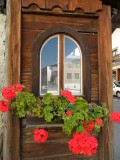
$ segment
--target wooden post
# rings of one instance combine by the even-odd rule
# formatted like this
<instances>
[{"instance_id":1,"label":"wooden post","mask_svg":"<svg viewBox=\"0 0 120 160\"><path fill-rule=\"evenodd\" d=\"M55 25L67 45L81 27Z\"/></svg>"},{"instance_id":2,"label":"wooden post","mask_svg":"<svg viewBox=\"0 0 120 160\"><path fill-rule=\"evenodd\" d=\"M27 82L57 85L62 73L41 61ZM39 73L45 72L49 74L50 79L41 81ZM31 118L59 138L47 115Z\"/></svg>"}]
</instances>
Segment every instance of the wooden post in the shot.
<instances>
[{"instance_id":1,"label":"wooden post","mask_svg":"<svg viewBox=\"0 0 120 160\"><path fill-rule=\"evenodd\" d=\"M20 64L21 46L21 0L8 0L7 3L7 34L6 38L7 42L6 47L6 52L8 52L8 85L17 84L15 83L20 83ZM7 124L6 124L4 136L3 153L3 160L19 160L20 158L20 131L19 120L15 114L14 112L10 111L11 112L6 115L6 120Z\"/></svg>"},{"instance_id":2,"label":"wooden post","mask_svg":"<svg viewBox=\"0 0 120 160\"><path fill-rule=\"evenodd\" d=\"M103 4L103 8L102 12L99 12L99 52L99 76L100 86L99 91L100 89L99 96L99 101L102 102L106 102L107 107L111 113L112 109L113 111L113 103L112 78L112 54L111 35L111 10L109 6L104 6ZM99 138L99 160L113 160L113 123L109 120L103 129Z\"/></svg>"}]
</instances>

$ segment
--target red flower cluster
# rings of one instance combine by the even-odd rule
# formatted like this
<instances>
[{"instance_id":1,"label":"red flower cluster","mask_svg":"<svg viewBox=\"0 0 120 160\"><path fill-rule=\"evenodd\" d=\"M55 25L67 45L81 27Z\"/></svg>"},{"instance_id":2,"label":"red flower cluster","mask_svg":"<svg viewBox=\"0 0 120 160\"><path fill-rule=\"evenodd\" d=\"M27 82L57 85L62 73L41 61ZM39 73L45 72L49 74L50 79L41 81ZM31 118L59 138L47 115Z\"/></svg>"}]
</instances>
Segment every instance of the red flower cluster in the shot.
<instances>
[{"instance_id":1,"label":"red flower cluster","mask_svg":"<svg viewBox=\"0 0 120 160\"><path fill-rule=\"evenodd\" d=\"M120 123L120 112L113 112L112 114L111 112L110 118L111 120L117 123Z\"/></svg>"},{"instance_id":2,"label":"red flower cluster","mask_svg":"<svg viewBox=\"0 0 120 160\"><path fill-rule=\"evenodd\" d=\"M15 91L14 91L13 87L5 87L2 91L2 95L5 99L10 100L16 97Z\"/></svg>"},{"instance_id":3,"label":"red flower cluster","mask_svg":"<svg viewBox=\"0 0 120 160\"><path fill-rule=\"evenodd\" d=\"M94 128L94 122L92 121L88 123L90 124L86 124L86 121L84 121L83 126L86 132L92 132L92 131Z\"/></svg>"},{"instance_id":4,"label":"red flower cluster","mask_svg":"<svg viewBox=\"0 0 120 160\"><path fill-rule=\"evenodd\" d=\"M103 122L101 118L97 118L95 122L95 124L100 125L102 125Z\"/></svg>"},{"instance_id":5,"label":"red flower cluster","mask_svg":"<svg viewBox=\"0 0 120 160\"><path fill-rule=\"evenodd\" d=\"M3 96L5 100L3 100L0 101L0 111L5 112L9 110L10 108L10 104L8 101L12 99L14 99L16 97L16 93L19 92L21 92L23 88L24 87L20 84L16 84L10 87L7 87L3 88L2 92L2 96ZM7 102L6 99L7 100L8 100Z\"/></svg>"},{"instance_id":6,"label":"red flower cluster","mask_svg":"<svg viewBox=\"0 0 120 160\"><path fill-rule=\"evenodd\" d=\"M1 100L0 103L0 111L5 112L9 110L10 108L10 103L7 101Z\"/></svg>"},{"instance_id":7,"label":"red flower cluster","mask_svg":"<svg viewBox=\"0 0 120 160\"><path fill-rule=\"evenodd\" d=\"M66 114L69 116L72 116L72 112L69 110L67 112L66 110Z\"/></svg>"},{"instance_id":8,"label":"red flower cluster","mask_svg":"<svg viewBox=\"0 0 120 160\"><path fill-rule=\"evenodd\" d=\"M15 92L21 92L23 90L23 86L20 84L17 84L13 85L13 88Z\"/></svg>"},{"instance_id":9,"label":"red flower cluster","mask_svg":"<svg viewBox=\"0 0 120 160\"><path fill-rule=\"evenodd\" d=\"M69 143L69 147L71 151L75 154L84 154L90 156L91 156L96 153L98 145L97 139L93 136L92 136L89 134L85 132L83 133L76 133L73 135L73 139L72 139L67 143Z\"/></svg>"},{"instance_id":10,"label":"red flower cluster","mask_svg":"<svg viewBox=\"0 0 120 160\"><path fill-rule=\"evenodd\" d=\"M46 130L37 128L34 130L34 141L38 143L41 143L47 141L48 137L48 132Z\"/></svg>"},{"instance_id":11,"label":"red flower cluster","mask_svg":"<svg viewBox=\"0 0 120 160\"><path fill-rule=\"evenodd\" d=\"M21 84L16 84L11 87L5 87L2 91L2 95L6 100L10 100L15 98L16 96L16 92L21 92L23 88Z\"/></svg>"},{"instance_id":12,"label":"red flower cluster","mask_svg":"<svg viewBox=\"0 0 120 160\"><path fill-rule=\"evenodd\" d=\"M77 100L75 98L70 91L66 90L62 91L61 95L67 99L67 101L70 101L68 102L73 103Z\"/></svg>"}]
</instances>

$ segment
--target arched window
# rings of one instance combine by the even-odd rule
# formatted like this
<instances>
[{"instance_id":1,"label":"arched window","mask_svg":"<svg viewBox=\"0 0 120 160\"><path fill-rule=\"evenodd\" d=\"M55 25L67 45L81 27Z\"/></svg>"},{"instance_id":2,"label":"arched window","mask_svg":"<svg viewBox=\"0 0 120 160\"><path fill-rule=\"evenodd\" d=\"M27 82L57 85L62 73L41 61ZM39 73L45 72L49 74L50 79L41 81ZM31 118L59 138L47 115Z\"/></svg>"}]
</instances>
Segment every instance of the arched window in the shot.
<instances>
[{"instance_id":1,"label":"arched window","mask_svg":"<svg viewBox=\"0 0 120 160\"><path fill-rule=\"evenodd\" d=\"M65 34L57 34L50 37L45 41L40 50L40 71L39 91L39 95L42 95L48 93L52 93L56 95L60 95L60 91L63 90L68 90L72 92L74 96L75 95L81 95L83 94L82 83L82 52L79 45L78 44L73 38Z\"/></svg>"},{"instance_id":2,"label":"arched window","mask_svg":"<svg viewBox=\"0 0 120 160\"><path fill-rule=\"evenodd\" d=\"M61 26L54 26L49 28L43 32L37 37L35 42L33 46L32 59L32 92L37 96L41 96L47 93L52 93L56 95L60 95L61 91L65 89L70 90L73 94L78 96L81 95L87 100L90 101L91 97L91 69L90 60L89 47L86 41L85 40L85 35L74 30L68 27L59 25Z\"/></svg>"}]
</instances>

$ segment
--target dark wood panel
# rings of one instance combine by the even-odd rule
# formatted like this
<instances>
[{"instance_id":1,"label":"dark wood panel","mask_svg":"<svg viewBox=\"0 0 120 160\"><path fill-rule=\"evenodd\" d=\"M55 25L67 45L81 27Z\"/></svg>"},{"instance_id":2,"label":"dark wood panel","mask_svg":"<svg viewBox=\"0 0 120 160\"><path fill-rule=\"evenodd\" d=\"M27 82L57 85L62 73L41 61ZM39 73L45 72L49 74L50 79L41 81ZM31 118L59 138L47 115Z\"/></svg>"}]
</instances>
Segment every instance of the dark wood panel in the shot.
<instances>
[{"instance_id":1,"label":"dark wood panel","mask_svg":"<svg viewBox=\"0 0 120 160\"><path fill-rule=\"evenodd\" d=\"M22 72L31 72L32 68L32 60L30 56L30 58L26 56L22 56L21 63L21 68Z\"/></svg>"},{"instance_id":2,"label":"dark wood panel","mask_svg":"<svg viewBox=\"0 0 120 160\"><path fill-rule=\"evenodd\" d=\"M22 48L25 42L27 42L33 44L38 35L42 33L40 32L44 32L39 30L33 30L35 31L31 30L26 30L22 29Z\"/></svg>"},{"instance_id":3,"label":"dark wood panel","mask_svg":"<svg viewBox=\"0 0 120 160\"><path fill-rule=\"evenodd\" d=\"M39 30L43 30L48 28L54 25L65 25L71 27L72 25L74 29L78 31L91 32L97 32L97 19L88 18L72 17L55 16L51 15L53 16L49 16L41 15L42 16L29 14L24 14L22 18L22 28L24 29ZM59 18L59 22L58 20Z\"/></svg>"},{"instance_id":4,"label":"dark wood panel","mask_svg":"<svg viewBox=\"0 0 120 160\"><path fill-rule=\"evenodd\" d=\"M35 31L27 30L23 30L22 35L23 33L22 51L22 62L21 66L22 72L31 72L32 68L32 48L36 38L39 34L39 31L33 30ZM97 48L96 43L97 35L95 34L82 34L82 38L83 36L86 42L87 40L88 47L89 47L88 51L91 52L88 54L91 54L91 74L96 74L98 77L98 61ZM95 90L93 89L97 86L95 85L90 86L92 87L91 89ZM26 79L26 83L27 85L27 81ZM90 79L93 81L95 80ZM33 38L30 37L34 36L33 37ZM97 81L93 82L96 83L96 82ZM92 95L91 95L92 97L94 96ZM31 40L32 38L32 42ZM92 75L91 76L92 78ZM24 82L24 79L23 80ZM98 86L97 87L98 89Z\"/></svg>"},{"instance_id":5,"label":"dark wood panel","mask_svg":"<svg viewBox=\"0 0 120 160\"><path fill-rule=\"evenodd\" d=\"M96 19L92 19L88 20L88 19L79 18L75 19L74 17L62 17L48 16L48 19L44 16L29 15L25 15L23 16L22 35L22 53L21 70L22 68L21 75L22 82L26 87L26 91L31 91L32 65L32 48L35 41L38 37L44 33L43 30L51 26L55 25L59 18L61 22L56 24L64 24L65 26L69 26L74 30L76 30L88 32L95 31L97 32L97 21ZM40 160L38 159L45 160L58 160L60 159L65 160L69 159L70 160L76 160L80 159L82 160L86 160L90 159L89 157L79 156L74 156L69 150L68 145L67 143L68 139L61 131L56 128L55 129L51 128L48 129L50 134L48 142L42 144L38 144L34 143L33 138L33 127L31 128L24 128L27 127L23 121L21 127L21 159L24 160ZM98 100L98 95L99 91L98 84L98 70L97 43L97 34L79 33L78 31L78 34L74 34L72 35L76 36L76 40L81 43L82 48L84 52L84 59L83 57L84 65L84 69L86 69L86 72L84 74L84 80L85 84L89 84L89 87L86 87L86 92L90 95L86 98L96 101ZM92 160L98 160L97 155L92 157ZM67 30L69 30L74 33L76 33L70 30L72 29L66 29L65 27L66 33L70 32ZM43 45L42 39L39 39L39 43ZM44 38L44 35L41 37ZM93 26L91 25L94 24ZM64 34L63 30L62 31Z\"/></svg>"},{"instance_id":6,"label":"dark wood panel","mask_svg":"<svg viewBox=\"0 0 120 160\"><path fill-rule=\"evenodd\" d=\"M30 92L31 92L32 80L32 73L30 72L24 73L26 72L22 73L21 74L21 82L23 85L24 86L25 86L24 90Z\"/></svg>"},{"instance_id":7,"label":"dark wood panel","mask_svg":"<svg viewBox=\"0 0 120 160\"><path fill-rule=\"evenodd\" d=\"M68 146L68 142L70 138L71 137L66 136L62 131L62 128L50 128L48 129L49 135L48 141L44 142L46 143L38 144L33 141L33 129L25 128L23 128L21 133L22 137L21 146L22 150L21 154L21 158L22 160L33 159L39 159L43 160L54 159L52 160L60 159L64 160L68 159L68 157L73 160L76 160L81 158L81 160L86 160L90 159L89 157L81 155L73 155L73 153L69 150ZM94 154L93 159L97 160L97 155L95 155Z\"/></svg>"}]
</instances>

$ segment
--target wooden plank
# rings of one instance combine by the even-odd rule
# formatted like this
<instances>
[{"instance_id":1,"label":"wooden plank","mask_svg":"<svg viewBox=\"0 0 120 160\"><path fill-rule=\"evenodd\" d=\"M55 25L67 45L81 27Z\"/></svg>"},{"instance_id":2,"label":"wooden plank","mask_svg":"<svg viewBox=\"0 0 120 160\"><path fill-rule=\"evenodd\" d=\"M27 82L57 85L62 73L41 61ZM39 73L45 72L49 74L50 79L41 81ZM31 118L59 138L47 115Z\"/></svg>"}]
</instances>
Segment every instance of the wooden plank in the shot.
<instances>
[{"instance_id":1,"label":"wooden plank","mask_svg":"<svg viewBox=\"0 0 120 160\"><path fill-rule=\"evenodd\" d=\"M7 13L8 17L7 26L7 47L5 47L9 49L7 50L8 54L8 84L10 85L18 83L20 83L20 65L21 47L21 31L20 33L21 27L21 1L12 0L8 0L7 3ZM5 140L6 144L4 144L3 159L6 160L19 160L20 158L20 135L19 120L13 111L10 111L7 118L7 126L5 129Z\"/></svg>"},{"instance_id":2,"label":"wooden plank","mask_svg":"<svg viewBox=\"0 0 120 160\"><path fill-rule=\"evenodd\" d=\"M103 11L99 13L99 76L100 84L99 101L102 102L106 102L107 107L111 113L113 109L113 107L112 82L112 60L111 35L111 11L109 6L103 6ZM100 140L99 149L99 160L113 160L113 123L110 121L108 121L104 127L101 133L99 140ZM101 153L103 154L100 154Z\"/></svg>"},{"instance_id":3,"label":"wooden plank","mask_svg":"<svg viewBox=\"0 0 120 160\"><path fill-rule=\"evenodd\" d=\"M23 29L32 30L44 30L55 25L63 25L74 28L76 31L87 32L97 32L98 25L97 24L97 18L87 18L89 17L84 18L79 16L80 17L73 17L75 16L68 17L70 16L66 17L61 15L54 16L56 15L40 15L42 16L37 15L27 14L23 14L22 19L22 27ZM59 18L59 22L58 20Z\"/></svg>"},{"instance_id":4,"label":"wooden plank","mask_svg":"<svg viewBox=\"0 0 120 160\"><path fill-rule=\"evenodd\" d=\"M62 131L62 128L47 128L47 129L49 133L48 141L44 142L46 143L39 144L35 143L33 139L33 133L34 129L26 128L22 128L22 132L21 143L22 149L21 156L22 160L25 160L30 159L28 160L36 159L47 160L55 159L59 159L61 158L63 160L69 159L68 158L72 160L76 160L80 159L83 160L87 160L91 158L89 157L81 155L73 155L73 153L69 150L68 143L69 139L71 138L70 136L66 136ZM92 159L98 160L97 159L97 154L92 157Z\"/></svg>"}]
</instances>

